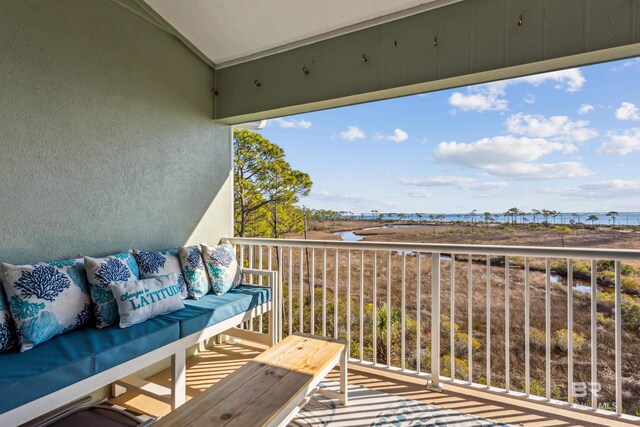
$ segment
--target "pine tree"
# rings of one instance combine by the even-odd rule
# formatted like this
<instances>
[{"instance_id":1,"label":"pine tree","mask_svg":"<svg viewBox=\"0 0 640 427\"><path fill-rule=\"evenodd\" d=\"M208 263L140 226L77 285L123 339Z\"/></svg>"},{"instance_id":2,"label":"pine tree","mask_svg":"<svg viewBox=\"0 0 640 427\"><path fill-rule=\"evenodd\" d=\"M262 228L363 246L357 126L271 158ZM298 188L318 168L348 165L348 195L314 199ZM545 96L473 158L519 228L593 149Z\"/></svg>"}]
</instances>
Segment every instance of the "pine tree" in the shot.
<instances>
[{"instance_id":1,"label":"pine tree","mask_svg":"<svg viewBox=\"0 0 640 427\"><path fill-rule=\"evenodd\" d=\"M291 214L300 198L309 194L313 182L306 173L294 170L286 160L284 150L256 133L245 130L235 129L234 134L234 149L235 153L234 174L235 235L242 237L248 234L262 236L278 237L289 229L291 224L285 224L285 220L296 220L300 216Z\"/></svg>"}]
</instances>

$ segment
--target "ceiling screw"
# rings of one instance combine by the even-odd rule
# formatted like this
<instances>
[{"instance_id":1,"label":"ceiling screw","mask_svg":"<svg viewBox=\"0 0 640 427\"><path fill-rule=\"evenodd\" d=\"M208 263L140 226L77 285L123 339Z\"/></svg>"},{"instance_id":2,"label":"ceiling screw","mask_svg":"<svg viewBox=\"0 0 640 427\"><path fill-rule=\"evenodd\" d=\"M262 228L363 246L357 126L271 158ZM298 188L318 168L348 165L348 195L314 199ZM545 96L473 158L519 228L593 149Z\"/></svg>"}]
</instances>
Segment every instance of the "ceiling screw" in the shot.
<instances>
[{"instance_id":1,"label":"ceiling screw","mask_svg":"<svg viewBox=\"0 0 640 427\"><path fill-rule=\"evenodd\" d=\"M518 26L522 26L523 24L523 15L519 15L517 23Z\"/></svg>"},{"instance_id":2,"label":"ceiling screw","mask_svg":"<svg viewBox=\"0 0 640 427\"><path fill-rule=\"evenodd\" d=\"M438 38L437 36L436 36L433 41L433 46L435 46L433 47L438 46L439 43Z\"/></svg>"},{"instance_id":3,"label":"ceiling screw","mask_svg":"<svg viewBox=\"0 0 640 427\"><path fill-rule=\"evenodd\" d=\"M305 75L309 75L310 73L309 69L305 66L302 67L302 71Z\"/></svg>"},{"instance_id":4,"label":"ceiling screw","mask_svg":"<svg viewBox=\"0 0 640 427\"><path fill-rule=\"evenodd\" d=\"M260 87L261 85L261 84L256 78L253 83L255 87Z\"/></svg>"},{"instance_id":5,"label":"ceiling screw","mask_svg":"<svg viewBox=\"0 0 640 427\"><path fill-rule=\"evenodd\" d=\"M214 96L218 96L219 93L218 92L216 89L211 89L211 94Z\"/></svg>"},{"instance_id":6,"label":"ceiling screw","mask_svg":"<svg viewBox=\"0 0 640 427\"><path fill-rule=\"evenodd\" d=\"M368 60L366 56L364 55L366 54L362 54L362 62L364 62L364 63L368 62Z\"/></svg>"}]
</instances>

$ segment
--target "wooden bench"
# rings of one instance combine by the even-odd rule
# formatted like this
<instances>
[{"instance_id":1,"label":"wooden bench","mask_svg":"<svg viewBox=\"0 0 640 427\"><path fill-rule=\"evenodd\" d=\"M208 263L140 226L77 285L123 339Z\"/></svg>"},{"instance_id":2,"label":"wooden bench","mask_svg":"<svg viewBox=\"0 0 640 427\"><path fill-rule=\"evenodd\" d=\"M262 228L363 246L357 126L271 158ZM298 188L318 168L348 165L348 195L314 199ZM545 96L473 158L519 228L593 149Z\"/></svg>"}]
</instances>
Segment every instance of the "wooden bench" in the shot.
<instances>
[{"instance_id":1,"label":"wooden bench","mask_svg":"<svg viewBox=\"0 0 640 427\"><path fill-rule=\"evenodd\" d=\"M261 354L213 386L158 421L154 426L242 426L276 426L287 425L314 392L319 392L330 397L339 399L343 405L347 405L347 347L345 342L301 333L295 333ZM317 388L318 384L339 363L340 365L340 392L333 392Z\"/></svg>"}]
</instances>

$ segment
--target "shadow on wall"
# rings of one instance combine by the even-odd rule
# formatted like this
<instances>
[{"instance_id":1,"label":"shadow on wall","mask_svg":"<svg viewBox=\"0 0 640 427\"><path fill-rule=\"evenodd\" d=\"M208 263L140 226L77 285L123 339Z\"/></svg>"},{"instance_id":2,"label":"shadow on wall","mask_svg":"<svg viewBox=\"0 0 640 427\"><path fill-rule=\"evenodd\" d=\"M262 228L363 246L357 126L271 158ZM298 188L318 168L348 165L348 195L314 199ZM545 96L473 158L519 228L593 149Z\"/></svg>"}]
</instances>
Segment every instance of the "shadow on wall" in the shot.
<instances>
[{"instance_id":1,"label":"shadow on wall","mask_svg":"<svg viewBox=\"0 0 640 427\"><path fill-rule=\"evenodd\" d=\"M232 233L230 128L211 121L213 70L172 36L114 3L95 0L67 0L55 2L0 0L0 50L4 54L0 79L0 261L19 263L57 259L80 255L103 255L132 247L161 249L189 242L213 241Z\"/></svg>"}]
</instances>

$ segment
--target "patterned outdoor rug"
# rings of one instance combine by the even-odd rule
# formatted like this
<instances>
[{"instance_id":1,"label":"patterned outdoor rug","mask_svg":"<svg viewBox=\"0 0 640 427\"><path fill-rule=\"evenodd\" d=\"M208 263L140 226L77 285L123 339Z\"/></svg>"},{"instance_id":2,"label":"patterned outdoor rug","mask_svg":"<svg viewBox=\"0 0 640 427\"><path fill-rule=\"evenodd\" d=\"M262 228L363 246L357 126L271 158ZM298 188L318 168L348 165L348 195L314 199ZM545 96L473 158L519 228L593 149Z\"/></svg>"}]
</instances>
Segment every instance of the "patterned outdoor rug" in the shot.
<instances>
[{"instance_id":1,"label":"patterned outdoor rug","mask_svg":"<svg viewBox=\"0 0 640 427\"><path fill-rule=\"evenodd\" d=\"M337 400L329 398L316 393L288 426L297 427L346 426L352 427L363 426L369 427L440 426L508 426L504 424L417 401L367 389L362 387L351 385L349 389L349 405L345 407L340 405ZM138 417L142 423L151 419L135 411L105 402L106 404L125 411ZM335 382L328 381L321 384L322 388L339 392L339 385Z\"/></svg>"},{"instance_id":2,"label":"patterned outdoor rug","mask_svg":"<svg viewBox=\"0 0 640 427\"><path fill-rule=\"evenodd\" d=\"M394 395L370 390L357 386L349 386L349 405L345 407L340 405L337 400L325 397L316 393L290 424L290 427L323 426L391 426L395 427L410 426L506 426L504 424L417 401L405 399ZM338 384L333 382L325 382L320 386L335 391L339 390Z\"/></svg>"}]
</instances>

